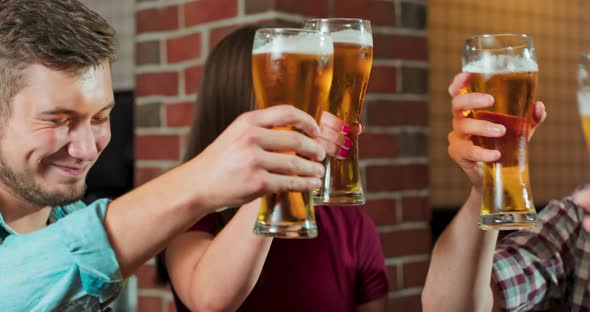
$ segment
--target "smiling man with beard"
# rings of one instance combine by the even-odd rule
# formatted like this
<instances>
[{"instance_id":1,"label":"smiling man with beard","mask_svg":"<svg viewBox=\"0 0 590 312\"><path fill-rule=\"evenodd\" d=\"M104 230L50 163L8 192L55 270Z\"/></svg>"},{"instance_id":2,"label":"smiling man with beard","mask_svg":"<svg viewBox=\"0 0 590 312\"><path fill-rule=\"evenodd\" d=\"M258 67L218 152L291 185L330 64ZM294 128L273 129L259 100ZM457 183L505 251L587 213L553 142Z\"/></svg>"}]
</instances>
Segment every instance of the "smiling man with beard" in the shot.
<instances>
[{"instance_id":1,"label":"smiling man with beard","mask_svg":"<svg viewBox=\"0 0 590 312\"><path fill-rule=\"evenodd\" d=\"M105 20L75 0L0 0L0 311L101 311L117 294L124 278L164 248L174 236L185 231L202 217L222 207L240 206L267 193L289 191L310 191L318 187L324 171L320 162L326 155L318 143L309 137L319 135L319 127L312 117L290 106L281 106L243 114L201 153L191 160L113 201L102 199L87 206L79 200L84 193L86 175L110 140L110 113L114 105L110 68L114 57L115 43L113 30ZM303 131L273 131L269 128L292 125ZM276 150L291 150L302 156L272 153Z\"/></svg>"}]
</instances>

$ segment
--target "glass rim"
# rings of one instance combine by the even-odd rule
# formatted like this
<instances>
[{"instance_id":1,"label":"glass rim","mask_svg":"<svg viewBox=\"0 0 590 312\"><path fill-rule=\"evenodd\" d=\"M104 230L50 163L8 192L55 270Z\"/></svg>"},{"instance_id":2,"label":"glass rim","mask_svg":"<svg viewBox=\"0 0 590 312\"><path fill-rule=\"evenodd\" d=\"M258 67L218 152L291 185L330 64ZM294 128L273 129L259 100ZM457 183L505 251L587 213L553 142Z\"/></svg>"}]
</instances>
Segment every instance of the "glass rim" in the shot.
<instances>
[{"instance_id":1,"label":"glass rim","mask_svg":"<svg viewBox=\"0 0 590 312\"><path fill-rule=\"evenodd\" d=\"M480 34L472 36L465 40L465 45L472 49L479 50L498 50L510 48L525 48L530 45L532 46L533 40L532 36L524 33L517 33L501 32L499 33L492 33ZM473 43L480 39L485 38L490 38L493 37L507 37L520 38L526 41L522 44L514 45L510 45L502 47L486 48L479 46L474 45Z\"/></svg>"},{"instance_id":2,"label":"glass rim","mask_svg":"<svg viewBox=\"0 0 590 312\"><path fill-rule=\"evenodd\" d=\"M331 22L347 22L363 24L370 24L370 20L366 19L358 18L308 18L303 21L304 25L305 23L316 22L324 22L322 23Z\"/></svg>"},{"instance_id":3,"label":"glass rim","mask_svg":"<svg viewBox=\"0 0 590 312\"><path fill-rule=\"evenodd\" d=\"M256 29L256 33L274 32L279 33L314 33L318 34L325 35L324 33L318 30L309 29L301 28L294 28L274 27L264 27L266 28L261 28L257 30Z\"/></svg>"}]
</instances>

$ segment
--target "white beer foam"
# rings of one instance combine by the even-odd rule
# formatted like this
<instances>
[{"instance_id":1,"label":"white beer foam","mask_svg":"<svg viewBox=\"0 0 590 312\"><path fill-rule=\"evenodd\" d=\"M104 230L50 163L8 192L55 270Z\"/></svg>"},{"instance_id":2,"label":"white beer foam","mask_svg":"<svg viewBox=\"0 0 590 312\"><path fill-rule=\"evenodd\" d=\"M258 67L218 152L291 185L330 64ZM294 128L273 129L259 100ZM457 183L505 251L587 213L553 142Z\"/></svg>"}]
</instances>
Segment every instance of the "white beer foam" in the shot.
<instances>
[{"instance_id":1,"label":"white beer foam","mask_svg":"<svg viewBox=\"0 0 590 312\"><path fill-rule=\"evenodd\" d=\"M309 54L317 54L322 55L329 54L333 54L333 40L328 36L321 36L317 33L300 33L300 34L289 36L281 36L275 37L264 45L253 50L252 54L277 53L286 53Z\"/></svg>"},{"instance_id":2,"label":"white beer foam","mask_svg":"<svg viewBox=\"0 0 590 312\"><path fill-rule=\"evenodd\" d=\"M538 65L534 60L520 56L508 55L502 55L482 54L482 56L479 60L463 65L463 71L467 72L485 74L511 73L518 72L538 72Z\"/></svg>"},{"instance_id":3,"label":"white beer foam","mask_svg":"<svg viewBox=\"0 0 590 312\"><path fill-rule=\"evenodd\" d=\"M586 81L590 76L590 72L589 74L588 70L584 64L579 64L578 75L578 81L582 83Z\"/></svg>"},{"instance_id":4,"label":"white beer foam","mask_svg":"<svg viewBox=\"0 0 590 312\"><path fill-rule=\"evenodd\" d=\"M586 116L590 115L590 87L585 87L578 91L577 95L578 108L581 116Z\"/></svg>"},{"instance_id":5,"label":"white beer foam","mask_svg":"<svg viewBox=\"0 0 590 312\"><path fill-rule=\"evenodd\" d=\"M357 44L363 46L373 46L373 41L372 36L370 33L363 31L351 29L343 30L331 33L330 35L335 43L346 43Z\"/></svg>"}]
</instances>

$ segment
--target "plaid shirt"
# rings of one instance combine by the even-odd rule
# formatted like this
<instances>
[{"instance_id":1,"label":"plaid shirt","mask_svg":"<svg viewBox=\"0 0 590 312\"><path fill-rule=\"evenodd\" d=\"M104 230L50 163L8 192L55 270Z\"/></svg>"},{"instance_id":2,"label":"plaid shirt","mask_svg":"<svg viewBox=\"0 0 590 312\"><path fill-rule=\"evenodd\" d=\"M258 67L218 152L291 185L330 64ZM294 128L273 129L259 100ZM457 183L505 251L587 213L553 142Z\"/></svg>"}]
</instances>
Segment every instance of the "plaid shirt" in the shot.
<instances>
[{"instance_id":1,"label":"plaid shirt","mask_svg":"<svg viewBox=\"0 0 590 312\"><path fill-rule=\"evenodd\" d=\"M550 202L538 215L539 224L537 227L512 233L499 241L494 255L493 276L498 288L501 307L506 311L538 311L554 309L559 306L566 306L568 311L590 311L590 236L582 227L582 219L585 214L584 210L574 204L571 197L567 197L562 200Z\"/></svg>"}]
</instances>

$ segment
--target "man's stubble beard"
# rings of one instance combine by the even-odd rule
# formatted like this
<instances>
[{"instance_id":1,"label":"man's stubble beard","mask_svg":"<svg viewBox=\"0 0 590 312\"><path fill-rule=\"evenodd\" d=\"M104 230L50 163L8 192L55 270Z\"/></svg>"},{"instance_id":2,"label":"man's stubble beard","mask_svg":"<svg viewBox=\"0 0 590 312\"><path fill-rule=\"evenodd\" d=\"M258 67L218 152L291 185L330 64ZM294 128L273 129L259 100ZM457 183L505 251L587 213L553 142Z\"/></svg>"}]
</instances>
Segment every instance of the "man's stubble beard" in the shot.
<instances>
[{"instance_id":1,"label":"man's stubble beard","mask_svg":"<svg viewBox=\"0 0 590 312\"><path fill-rule=\"evenodd\" d=\"M33 173L25 171L21 172L15 170L6 163L0 153L0 182L8 189L10 193L31 203L40 206L57 206L69 204L79 200L84 196L86 188L85 182L80 188L78 185L72 185L72 188L65 192L44 190L42 186L35 182Z\"/></svg>"}]
</instances>

